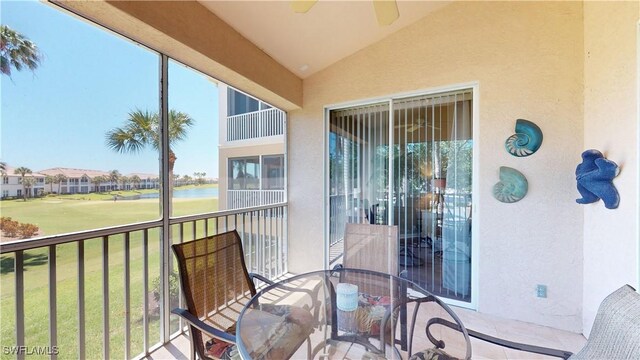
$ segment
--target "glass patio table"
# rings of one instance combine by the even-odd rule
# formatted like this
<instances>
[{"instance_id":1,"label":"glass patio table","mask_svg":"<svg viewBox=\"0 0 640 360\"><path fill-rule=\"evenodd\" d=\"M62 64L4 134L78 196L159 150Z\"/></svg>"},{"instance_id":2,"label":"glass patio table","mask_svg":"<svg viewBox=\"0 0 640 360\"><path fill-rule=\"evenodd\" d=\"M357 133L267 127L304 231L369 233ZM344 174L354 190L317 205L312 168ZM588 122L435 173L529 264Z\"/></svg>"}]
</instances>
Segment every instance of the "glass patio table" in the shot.
<instances>
[{"instance_id":1,"label":"glass patio table","mask_svg":"<svg viewBox=\"0 0 640 360\"><path fill-rule=\"evenodd\" d=\"M471 349L466 330L454 312L438 298L409 280L387 274L366 270L341 268L343 269L317 271L298 275L268 286L258 292L245 306L238 317L236 333L238 350L242 359L272 359L283 360L279 348L298 347L291 359L402 359L398 346L411 352L411 342L417 318L426 319L438 319L446 317L460 326L459 334L465 358L470 358ZM286 334L293 328L310 335L287 340ZM432 343L442 348L445 344L427 334ZM410 324L407 320L407 313L413 309ZM426 304L419 313L420 304ZM426 323L421 323L422 332ZM296 345L288 341L298 341Z\"/></svg>"}]
</instances>

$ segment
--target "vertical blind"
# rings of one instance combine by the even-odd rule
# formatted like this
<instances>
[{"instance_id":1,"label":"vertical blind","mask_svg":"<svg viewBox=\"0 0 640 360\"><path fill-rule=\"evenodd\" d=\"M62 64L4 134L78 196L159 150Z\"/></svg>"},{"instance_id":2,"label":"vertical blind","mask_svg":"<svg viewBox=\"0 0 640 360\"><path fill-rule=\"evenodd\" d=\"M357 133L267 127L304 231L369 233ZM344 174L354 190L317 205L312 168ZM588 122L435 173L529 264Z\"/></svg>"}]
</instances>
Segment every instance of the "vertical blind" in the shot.
<instances>
[{"instance_id":1,"label":"vertical blind","mask_svg":"<svg viewBox=\"0 0 640 360\"><path fill-rule=\"evenodd\" d=\"M329 232L330 262L339 262L343 251L340 246L346 222L397 225L400 244L399 262L403 270L407 270L414 280L438 294L468 301L470 297L471 226L472 130L472 89L394 99L379 103L332 110L329 114Z\"/></svg>"}]
</instances>

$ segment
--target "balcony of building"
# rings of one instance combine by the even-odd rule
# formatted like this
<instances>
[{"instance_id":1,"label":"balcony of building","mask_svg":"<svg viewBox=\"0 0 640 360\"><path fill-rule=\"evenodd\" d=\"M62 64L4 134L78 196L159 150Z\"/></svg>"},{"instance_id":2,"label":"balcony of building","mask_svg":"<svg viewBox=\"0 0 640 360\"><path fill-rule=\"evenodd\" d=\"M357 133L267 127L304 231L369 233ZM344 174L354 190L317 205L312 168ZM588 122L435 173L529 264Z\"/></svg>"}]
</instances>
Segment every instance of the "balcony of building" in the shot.
<instances>
[{"instance_id":1,"label":"balcony of building","mask_svg":"<svg viewBox=\"0 0 640 360\"><path fill-rule=\"evenodd\" d=\"M226 117L226 138L227 142L241 141L245 140L258 139L267 137L280 136L284 135L286 113L280 109L271 108Z\"/></svg>"}]
</instances>

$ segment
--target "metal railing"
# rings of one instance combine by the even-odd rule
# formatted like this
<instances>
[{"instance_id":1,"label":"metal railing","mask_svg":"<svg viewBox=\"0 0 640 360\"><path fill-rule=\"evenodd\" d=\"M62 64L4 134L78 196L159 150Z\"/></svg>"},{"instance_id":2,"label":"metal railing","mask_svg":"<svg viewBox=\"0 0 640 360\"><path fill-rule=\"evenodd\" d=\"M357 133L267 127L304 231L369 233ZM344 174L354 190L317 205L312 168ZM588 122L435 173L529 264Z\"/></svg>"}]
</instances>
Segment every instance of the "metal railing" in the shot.
<instances>
[{"instance_id":1,"label":"metal railing","mask_svg":"<svg viewBox=\"0 0 640 360\"><path fill-rule=\"evenodd\" d=\"M34 349L55 359L59 356L66 358L141 358L164 345L163 324L169 324L171 339L181 333L185 325L169 312L172 307L181 306L176 274L162 280L163 267L168 266L170 275L178 271L172 254L170 264L163 263L161 253L169 249L168 244L163 244L163 220L154 221L6 243L1 246L3 286L13 281L13 299L3 299L3 306L13 305L13 316L5 316L11 309L3 308L3 331L14 328L13 343L2 344L19 360ZM286 273L288 253L287 234L287 203L236 210L171 218L168 231L171 243L180 243L234 229L241 235L247 270L274 279ZM163 299L170 299L168 306Z\"/></svg>"},{"instance_id":2,"label":"metal railing","mask_svg":"<svg viewBox=\"0 0 640 360\"><path fill-rule=\"evenodd\" d=\"M280 203L285 201L284 190L227 190L227 209L239 209L252 207Z\"/></svg>"},{"instance_id":3,"label":"metal railing","mask_svg":"<svg viewBox=\"0 0 640 360\"><path fill-rule=\"evenodd\" d=\"M281 110L274 108L262 110L227 117L227 141L233 141L251 139L285 134L284 133L286 113Z\"/></svg>"}]
</instances>

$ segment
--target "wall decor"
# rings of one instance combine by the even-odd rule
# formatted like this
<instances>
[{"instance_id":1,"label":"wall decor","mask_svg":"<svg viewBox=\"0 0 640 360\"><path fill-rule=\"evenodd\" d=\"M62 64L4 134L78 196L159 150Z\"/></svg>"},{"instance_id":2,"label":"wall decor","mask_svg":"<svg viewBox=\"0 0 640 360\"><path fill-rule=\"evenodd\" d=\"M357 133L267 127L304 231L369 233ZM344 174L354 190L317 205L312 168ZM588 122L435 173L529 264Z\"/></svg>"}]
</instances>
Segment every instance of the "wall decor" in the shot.
<instances>
[{"instance_id":1,"label":"wall decor","mask_svg":"<svg viewBox=\"0 0 640 360\"><path fill-rule=\"evenodd\" d=\"M525 157L533 154L539 149L542 143L543 137L541 129L534 123L528 120L522 119L517 119L515 129L515 134L512 135L506 140L505 145L506 150L512 155L518 157Z\"/></svg>"},{"instance_id":2,"label":"wall decor","mask_svg":"<svg viewBox=\"0 0 640 360\"><path fill-rule=\"evenodd\" d=\"M613 178L619 174L619 168L616 163L610 160L606 159L600 151L594 149L590 149L582 152L582 162L576 168L577 189L582 197L575 201L580 204L587 204L596 202L602 198L604 204L607 209L614 209L618 207L620 199L618 192L613 183Z\"/></svg>"},{"instance_id":3,"label":"wall decor","mask_svg":"<svg viewBox=\"0 0 640 360\"><path fill-rule=\"evenodd\" d=\"M498 201L506 203L514 203L524 198L528 190L528 182L525 176L517 170L510 167L501 166L499 172L500 181L493 186L493 195Z\"/></svg>"}]
</instances>

